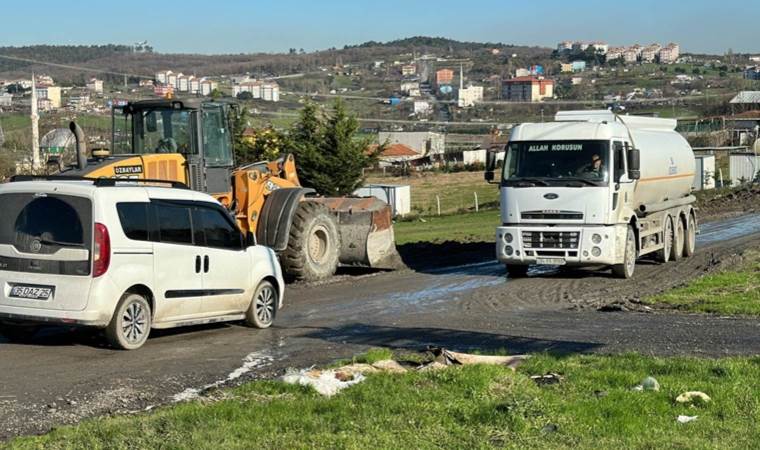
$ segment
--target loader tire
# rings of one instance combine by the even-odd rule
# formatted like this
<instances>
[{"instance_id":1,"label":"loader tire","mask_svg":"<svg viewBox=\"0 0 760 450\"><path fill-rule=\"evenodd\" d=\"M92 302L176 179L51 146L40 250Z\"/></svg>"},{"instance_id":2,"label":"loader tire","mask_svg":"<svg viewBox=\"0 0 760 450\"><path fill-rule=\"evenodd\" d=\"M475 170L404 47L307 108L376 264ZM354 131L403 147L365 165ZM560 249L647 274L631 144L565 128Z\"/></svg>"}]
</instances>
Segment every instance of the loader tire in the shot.
<instances>
[{"instance_id":1,"label":"loader tire","mask_svg":"<svg viewBox=\"0 0 760 450\"><path fill-rule=\"evenodd\" d=\"M282 252L281 261L285 273L294 280L314 281L328 278L334 274L338 264L340 243L337 220L327 207L319 203L307 201L302 201L295 212L290 231L287 248Z\"/></svg>"}]
</instances>

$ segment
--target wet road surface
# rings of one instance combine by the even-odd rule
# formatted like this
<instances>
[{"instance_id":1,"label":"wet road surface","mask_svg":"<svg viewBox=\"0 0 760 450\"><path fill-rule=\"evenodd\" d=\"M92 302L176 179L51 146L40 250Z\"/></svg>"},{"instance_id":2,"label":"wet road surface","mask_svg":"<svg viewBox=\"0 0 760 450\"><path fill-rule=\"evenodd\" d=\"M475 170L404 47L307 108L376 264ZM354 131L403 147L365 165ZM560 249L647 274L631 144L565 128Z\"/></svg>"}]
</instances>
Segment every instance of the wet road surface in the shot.
<instances>
[{"instance_id":1,"label":"wet road surface","mask_svg":"<svg viewBox=\"0 0 760 450\"><path fill-rule=\"evenodd\" d=\"M526 279L508 280L501 265L493 260L462 266L366 275L317 286L291 285L286 292L286 308L281 311L274 328L261 331L230 324L156 332L141 351L123 352L106 349L96 331L49 328L28 344L12 344L0 340L0 438L46 430L56 424L75 422L83 417L130 410L140 410L175 400L191 398L204 388L279 373L287 367L303 367L345 357L373 346L422 349L431 344L461 349L506 349L515 353L542 351L569 352L609 352L632 351L661 355L686 354L716 356L760 353L760 321L755 319L727 318L671 313L597 312L596 305L612 299L634 299L678 285L684 279L702 273L734 254L760 243L760 215L751 215L702 225L695 257L663 265L644 261L638 265L635 280L617 280L605 272L535 267Z\"/></svg>"}]
</instances>

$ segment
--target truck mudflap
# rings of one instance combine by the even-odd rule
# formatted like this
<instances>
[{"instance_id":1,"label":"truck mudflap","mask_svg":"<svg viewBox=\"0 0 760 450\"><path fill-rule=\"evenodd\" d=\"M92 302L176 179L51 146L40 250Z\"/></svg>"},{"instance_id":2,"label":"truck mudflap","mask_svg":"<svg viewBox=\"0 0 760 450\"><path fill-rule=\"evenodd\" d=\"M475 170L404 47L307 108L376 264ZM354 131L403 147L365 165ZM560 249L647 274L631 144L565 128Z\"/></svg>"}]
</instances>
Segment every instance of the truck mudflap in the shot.
<instances>
[{"instance_id":1,"label":"truck mudflap","mask_svg":"<svg viewBox=\"0 0 760 450\"><path fill-rule=\"evenodd\" d=\"M339 263L344 266L358 266L382 269L397 269L403 267L403 263L396 249L391 210L388 204L374 197L359 198L347 197L329 197L325 198L309 198L309 200L321 203L328 207L337 218L341 240Z\"/></svg>"}]
</instances>

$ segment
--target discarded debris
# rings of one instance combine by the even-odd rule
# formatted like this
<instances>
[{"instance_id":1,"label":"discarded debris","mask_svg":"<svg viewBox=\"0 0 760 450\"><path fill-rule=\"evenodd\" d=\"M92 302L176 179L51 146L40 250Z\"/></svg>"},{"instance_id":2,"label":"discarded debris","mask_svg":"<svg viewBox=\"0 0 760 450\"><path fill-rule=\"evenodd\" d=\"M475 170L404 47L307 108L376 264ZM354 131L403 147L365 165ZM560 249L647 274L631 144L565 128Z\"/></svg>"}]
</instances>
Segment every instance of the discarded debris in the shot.
<instances>
[{"instance_id":1,"label":"discarded debris","mask_svg":"<svg viewBox=\"0 0 760 450\"><path fill-rule=\"evenodd\" d=\"M529 377L537 384L541 386L546 385L558 384L564 379L561 375L554 373L550 372L544 375L534 375Z\"/></svg>"},{"instance_id":2,"label":"discarded debris","mask_svg":"<svg viewBox=\"0 0 760 450\"><path fill-rule=\"evenodd\" d=\"M641 383L633 388L634 391L660 391L660 385L658 381L653 377L649 376L644 378Z\"/></svg>"},{"instance_id":3,"label":"discarded debris","mask_svg":"<svg viewBox=\"0 0 760 450\"><path fill-rule=\"evenodd\" d=\"M348 372L339 372L335 370L328 370L322 371L310 369L303 369L301 370L289 370L281 379L286 383L312 387L319 393L329 397L335 395L341 390L364 381L367 378L361 374L351 375L351 379L345 379Z\"/></svg>"},{"instance_id":4,"label":"discarded debris","mask_svg":"<svg viewBox=\"0 0 760 450\"><path fill-rule=\"evenodd\" d=\"M711 398L706 394L702 392L698 391L689 391L681 394L676 398L676 402L681 403L691 403L695 401L699 401L707 403L711 401Z\"/></svg>"},{"instance_id":5,"label":"discarded debris","mask_svg":"<svg viewBox=\"0 0 760 450\"><path fill-rule=\"evenodd\" d=\"M684 424L689 422L694 421L699 417L697 416L693 416L679 415L677 418L677 422Z\"/></svg>"},{"instance_id":6,"label":"discarded debris","mask_svg":"<svg viewBox=\"0 0 760 450\"><path fill-rule=\"evenodd\" d=\"M429 350L435 357L435 362L445 366L454 365L469 365L478 364L501 365L508 367L514 370L524 361L530 356L526 355L501 356L487 355L478 355L455 352L442 348L429 348Z\"/></svg>"}]
</instances>

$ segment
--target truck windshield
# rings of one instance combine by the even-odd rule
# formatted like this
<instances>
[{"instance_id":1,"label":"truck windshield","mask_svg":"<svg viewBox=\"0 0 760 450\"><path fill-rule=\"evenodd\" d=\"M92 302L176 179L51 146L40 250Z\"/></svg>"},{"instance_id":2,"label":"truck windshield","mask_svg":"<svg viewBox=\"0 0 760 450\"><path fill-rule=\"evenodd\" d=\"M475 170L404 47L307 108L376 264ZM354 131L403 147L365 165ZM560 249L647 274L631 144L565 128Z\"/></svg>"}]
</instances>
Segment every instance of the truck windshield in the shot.
<instances>
[{"instance_id":1,"label":"truck windshield","mask_svg":"<svg viewBox=\"0 0 760 450\"><path fill-rule=\"evenodd\" d=\"M164 108L166 109L152 109L138 110L134 112L134 117L129 113L124 114L123 119L114 118L114 154L189 153L195 148L190 144L193 134L191 116L192 112L188 110ZM131 145L127 144L131 140Z\"/></svg>"},{"instance_id":2,"label":"truck windshield","mask_svg":"<svg viewBox=\"0 0 760 450\"><path fill-rule=\"evenodd\" d=\"M541 182L547 184L553 181L573 181L577 183L595 185L602 185L608 181L609 173L609 142L596 140L590 141L535 141L513 142L509 144L504 165L503 178L505 182Z\"/></svg>"}]
</instances>

